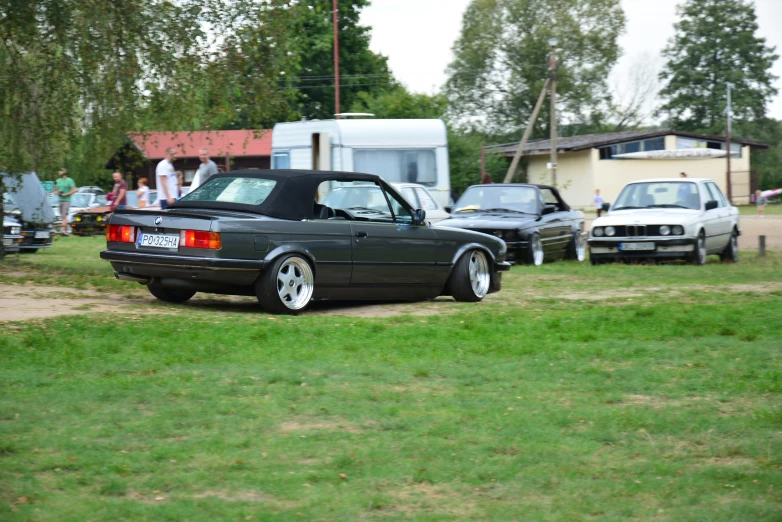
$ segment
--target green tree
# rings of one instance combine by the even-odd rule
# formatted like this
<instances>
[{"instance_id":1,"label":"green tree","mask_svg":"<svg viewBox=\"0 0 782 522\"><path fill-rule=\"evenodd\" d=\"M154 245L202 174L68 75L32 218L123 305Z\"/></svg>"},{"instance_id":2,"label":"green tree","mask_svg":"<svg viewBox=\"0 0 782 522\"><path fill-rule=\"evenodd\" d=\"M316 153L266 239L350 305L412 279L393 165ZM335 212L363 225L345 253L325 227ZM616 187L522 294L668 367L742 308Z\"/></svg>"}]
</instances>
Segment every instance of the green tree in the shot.
<instances>
[{"instance_id":1,"label":"green tree","mask_svg":"<svg viewBox=\"0 0 782 522\"><path fill-rule=\"evenodd\" d=\"M333 119L335 104L333 49L334 42L333 33L332 0L309 0L298 4L291 10L294 18L288 34L290 39L289 48L296 61L296 71L288 79L288 86L298 92L293 108L303 117L310 119ZM388 67L386 58L369 50L370 28L359 25L360 11L370 4L369 0L354 0L350 2L340 1L338 14L340 87L340 105L343 112L357 101L360 93L375 93L396 86Z\"/></svg>"},{"instance_id":2,"label":"green tree","mask_svg":"<svg viewBox=\"0 0 782 522\"><path fill-rule=\"evenodd\" d=\"M444 95L440 94L430 95L410 92L401 85L391 89L373 95L367 92L357 93L355 100L350 108L351 112L371 113L377 118L400 119L417 119L444 118L447 108L447 101Z\"/></svg>"},{"instance_id":3,"label":"green tree","mask_svg":"<svg viewBox=\"0 0 782 522\"><path fill-rule=\"evenodd\" d=\"M520 125L526 125L548 73L550 47L547 42L552 37L558 37L559 59L557 93L561 121L573 132L582 132L600 125L606 118L605 112L610 103L605 79L621 53L616 39L625 27L625 17L618 0L473 0L464 14L460 36L454 46L455 60L449 65L446 92L455 118L478 125L485 131L502 139L518 139ZM548 136L548 104L545 104L538 119L534 136Z\"/></svg>"},{"instance_id":4,"label":"green tree","mask_svg":"<svg viewBox=\"0 0 782 522\"><path fill-rule=\"evenodd\" d=\"M732 83L732 101L737 133L752 131L742 123L761 122L766 115L767 103L778 91L772 84L776 78L769 72L773 63L778 57L773 47L767 46L764 38L757 36L758 25L753 4L745 0L687 0L677 8L681 21L675 24L676 33L662 54L668 61L659 76L665 85L659 94L668 101L658 110L660 114L667 115L675 127L684 130L721 134L725 130L726 86L728 82Z\"/></svg>"}]
</instances>

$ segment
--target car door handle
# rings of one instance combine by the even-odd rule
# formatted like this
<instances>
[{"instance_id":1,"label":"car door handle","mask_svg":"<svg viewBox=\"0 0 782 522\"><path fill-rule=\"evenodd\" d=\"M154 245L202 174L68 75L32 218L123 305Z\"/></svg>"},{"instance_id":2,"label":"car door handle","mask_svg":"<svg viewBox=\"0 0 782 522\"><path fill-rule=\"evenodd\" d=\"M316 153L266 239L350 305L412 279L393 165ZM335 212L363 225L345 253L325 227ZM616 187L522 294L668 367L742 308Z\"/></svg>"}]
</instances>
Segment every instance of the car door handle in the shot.
<instances>
[{"instance_id":1,"label":"car door handle","mask_svg":"<svg viewBox=\"0 0 782 522\"><path fill-rule=\"evenodd\" d=\"M367 236L367 232L356 232L356 237L361 238L366 238Z\"/></svg>"}]
</instances>

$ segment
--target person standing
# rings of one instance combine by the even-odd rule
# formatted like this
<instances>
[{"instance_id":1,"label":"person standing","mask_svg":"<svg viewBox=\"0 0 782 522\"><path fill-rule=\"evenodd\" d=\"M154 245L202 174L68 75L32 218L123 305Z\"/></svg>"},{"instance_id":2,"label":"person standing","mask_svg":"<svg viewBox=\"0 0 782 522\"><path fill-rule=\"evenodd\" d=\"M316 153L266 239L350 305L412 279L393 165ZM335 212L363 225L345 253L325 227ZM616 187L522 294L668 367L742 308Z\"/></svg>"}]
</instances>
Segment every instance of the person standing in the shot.
<instances>
[{"instance_id":1,"label":"person standing","mask_svg":"<svg viewBox=\"0 0 782 522\"><path fill-rule=\"evenodd\" d=\"M755 195L755 203L757 207L757 213L760 218L764 218L764 214L767 203L767 198L763 197L760 190L756 190Z\"/></svg>"},{"instance_id":2,"label":"person standing","mask_svg":"<svg viewBox=\"0 0 782 522\"><path fill-rule=\"evenodd\" d=\"M173 147L169 147L166 151L164 159L159 162L156 168L156 185L159 193L162 197L159 198L161 209L166 210L168 206L176 201L177 193L177 179L173 164L176 157L176 151Z\"/></svg>"},{"instance_id":3,"label":"person standing","mask_svg":"<svg viewBox=\"0 0 782 522\"><path fill-rule=\"evenodd\" d=\"M149 206L149 191L148 182L147 178L140 178L138 181L137 197L139 206L139 208L144 208Z\"/></svg>"},{"instance_id":4,"label":"person standing","mask_svg":"<svg viewBox=\"0 0 782 522\"><path fill-rule=\"evenodd\" d=\"M122 210L126 208L127 200L126 193L127 195L127 183L124 181L120 172L114 172L113 175L114 184L112 192L113 197L112 200L112 204L115 210Z\"/></svg>"},{"instance_id":5,"label":"person standing","mask_svg":"<svg viewBox=\"0 0 782 522\"><path fill-rule=\"evenodd\" d=\"M77 190L74 180L67 175L67 169L63 168L58 173L60 177L55 181L55 191L58 195L59 210L61 218L61 230L63 235L68 236L68 215L71 203L71 197Z\"/></svg>"},{"instance_id":6,"label":"person standing","mask_svg":"<svg viewBox=\"0 0 782 522\"><path fill-rule=\"evenodd\" d=\"M597 189L595 191L594 202L596 210L597 216L599 218L600 218L602 213L604 201L601 195L600 196L600 191L601 190Z\"/></svg>"},{"instance_id":7,"label":"person standing","mask_svg":"<svg viewBox=\"0 0 782 522\"><path fill-rule=\"evenodd\" d=\"M199 151L199 158L201 162L193 182L190 187L191 192L196 188L206 183L210 178L212 176L218 173L218 167L210 158L208 148L201 148Z\"/></svg>"}]
</instances>

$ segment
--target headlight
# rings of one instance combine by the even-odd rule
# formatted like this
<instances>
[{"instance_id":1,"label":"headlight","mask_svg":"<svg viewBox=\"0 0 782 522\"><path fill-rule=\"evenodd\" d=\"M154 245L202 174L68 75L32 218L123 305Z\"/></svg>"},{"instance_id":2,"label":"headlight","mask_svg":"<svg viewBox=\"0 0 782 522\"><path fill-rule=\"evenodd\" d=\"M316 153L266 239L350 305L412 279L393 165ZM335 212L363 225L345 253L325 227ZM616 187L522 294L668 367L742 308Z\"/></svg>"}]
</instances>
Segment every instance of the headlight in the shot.
<instances>
[{"instance_id":1,"label":"headlight","mask_svg":"<svg viewBox=\"0 0 782 522\"><path fill-rule=\"evenodd\" d=\"M96 219L96 221L101 221L104 219L100 216L97 216Z\"/></svg>"},{"instance_id":2,"label":"headlight","mask_svg":"<svg viewBox=\"0 0 782 522\"><path fill-rule=\"evenodd\" d=\"M517 238L516 232L512 230L506 230L503 235L503 239L506 241L515 241Z\"/></svg>"},{"instance_id":3,"label":"headlight","mask_svg":"<svg viewBox=\"0 0 782 522\"><path fill-rule=\"evenodd\" d=\"M670 234L671 233L671 229L670 227L666 225L662 225L659 230L661 235L666 236Z\"/></svg>"},{"instance_id":4,"label":"headlight","mask_svg":"<svg viewBox=\"0 0 782 522\"><path fill-rule=\"evenodd\" d=\"M601 237L604 235L604 231L602 227L598 227L593 230L593 235L597 237Z\"/></svg>"},{"instance_id":5,"label":"headlight","mask_svg":"<svg viewBox=\"0 0 782 522\"><path fill-rule=\"evenodd\" d=\"M674 226L672 229L672 233L675 235L683 235L684 231L683 227L681 226Z\"/></svg>"},{"instance_id":6,"label":"headlight","mask_svg":"<svg viewBox=\"0 0 782 522\"><path fill-rule=\"evenodd\" d=\"M76 216L74 219L74 221L79 222L83 219L79 216Z\"/></svg>"},{"instance_id":7,"label":"headlight","mask_svg":"<svg viewBox=\"0 0 782 522\"><path fill-rule=\"evenodd\" d=\"M612 226L607 226L609 227L605 227L605 234L610 237L615 235L616 232L614 227Z\"/></svg>"},{"instance_id":8,"label":"headlight","mask_svg":"<svg viewBox=\"0 0 782 522\"><path fill-rule=\"evenodd\" d=\"M21 232L21 227L11 227L11 234L14 235L19 235Z\"/></svg>"},{"instance_id":9,"label":"headlight","mask_svg":"<svg viewBox=\"0 0 782 522\"><path fill-rule=\"evenodd\" d=\"M492 235L497 236L495 237L502 238L503 236L503 235L502 231L498 230L496 230L492 232Z\"/></svg>"}]
</instances>

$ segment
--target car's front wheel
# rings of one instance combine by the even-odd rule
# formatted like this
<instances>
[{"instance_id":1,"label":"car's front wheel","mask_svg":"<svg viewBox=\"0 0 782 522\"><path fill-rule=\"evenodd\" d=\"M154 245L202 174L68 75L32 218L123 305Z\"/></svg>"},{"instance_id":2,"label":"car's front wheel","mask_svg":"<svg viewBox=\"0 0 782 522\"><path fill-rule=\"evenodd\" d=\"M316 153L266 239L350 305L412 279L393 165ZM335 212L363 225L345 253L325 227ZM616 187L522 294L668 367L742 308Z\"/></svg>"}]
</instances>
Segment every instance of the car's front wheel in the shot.
<instances>
[{"instance_id":1,"label":"car's front wheel","mask_svg":"<svg viewBox=\"0 0 782 522\"><path fill-rule=\"evenodd\" d=\"M738 234L736 230L733 230L728 244L720 255L721 260L724 262L734 263L738 262L739 253L738 240Z\"/></svg>"},{"instance_id":2,"label":"car's front wheel","mask_svg":"<svg viewBox=\"0 0 782 522\"><path fill-rule=\"evenodd\" d=\"M529 246L527 250L527 264L538 266L542 265L544 258L544 249L540 237L537 233L532 235L529 242Z\"/></svg>"},{"instance_id":3,"label":"car's front wheel","mask_svg":"<svg viewBox=\"0 0 782 522\"><path fill-rule=\"evenodd\" d=\"M690 260L692 264L699 265L703 265L706 263L707 255L707 251L705 243L705 235L703 231L701 231L696 239L695 248L693 252L692 256Z\"/></svg>"},{"instance_id":4,"label":"car's front wheel","mask_svg":"<svg viewBox=\"0 0 782 522\"><path fill-rule=\"evenodd\" d=\"M314 292L314 274L312 268L307 260L297 255L287 255L279 258L261 275L256 283L256 295L261 306L269 313L294 315L300 313L308 307Z\"/></svg>"},{"instance_id":5,"label":"car's front wheel","mask_svg":"<svg viewBox=\"0 0 782 522\"><path fill-rule=\"evenodd\" d=\"M477 302L482 300L488 292L491 284L491 272L489 260L484 252L476 249L462 255L454 267L450 281L450 292L456 301L465 302Z\"/></svg>"},{"instance_id":6,"label":"car's front wheel","mask_svg":"<svg viewBox=\"0 0 782 522\"><path fill-rule=\"evenodd\" d=\"M147 285L149 292L156 298L162 301L172 303L182 303L187 301L194 296L196 292L192 290L172 288L163 286L158 283L153 281Z\"/></svg>"},{"instance_id":7,"label":"car's front wheel","mask_svg":"<svg viewBox=\"0 0 782 522\"><path fill-rule=\"evenodd\" d=\"M566 259L572 260L576 260L580 262L584 262L586 255L586 248L584 239L580 231L576 231L573 235L571 241L568 245L566 253Z\"/></svg>"}]
</instances>

